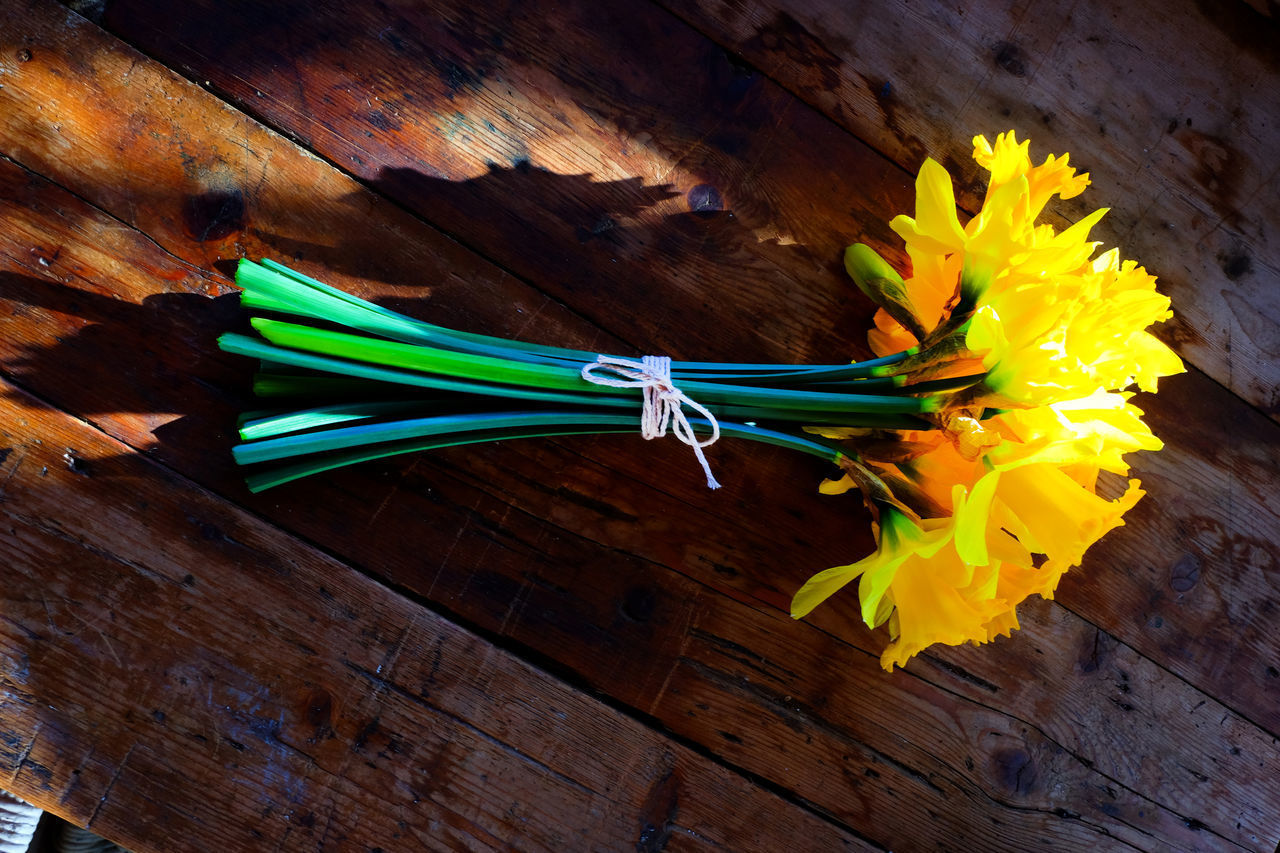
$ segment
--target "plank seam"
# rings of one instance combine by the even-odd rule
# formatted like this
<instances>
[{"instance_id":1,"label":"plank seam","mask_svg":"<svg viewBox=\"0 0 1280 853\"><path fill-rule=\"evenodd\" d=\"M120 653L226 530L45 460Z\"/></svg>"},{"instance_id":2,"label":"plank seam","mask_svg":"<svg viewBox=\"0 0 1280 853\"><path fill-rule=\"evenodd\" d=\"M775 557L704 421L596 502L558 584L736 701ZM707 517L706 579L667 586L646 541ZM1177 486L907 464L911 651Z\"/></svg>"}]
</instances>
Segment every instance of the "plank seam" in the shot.
<instances>
[{"instance_id":1,"label":"plank seam","mask_svg":"<svg viewBox=\"0 0 1280 853\"><path fill-rule=\"evenodd\" d=\"M788 86L743 55L735 52L731 46L727 45L666 4L665 0L649 0L653 5L686 27L718 47L731 57L732 61L758 74L818 115L839 131L853 137L888 163L907 180L914 181L916 174L898 162L877 146L859 137L824 110ZM1216 379L1188 359L1183 353L1178 353L1186 365L1192 367L1280 428L1280 413L1269 414L1253 403L1232 391L1225 383ZM970 217L974 215L973 211L957 203L957 208ZM1265 180L1255 192L1259 192L1267 184ZM1207 230L1205 238L1219 226ZM1273 175L1280 171L1278 166Z\"/></svg>"},{"instance_id":2,"label":"plank seam","mask_svg":"<svg viewBox=\"0 0 1280 853\"><path fill-rule=\"evenodd\" d=\"M332 560L359 576L378 585L416 607L421 607L562 685L572 693L602 705L688 751L693 755L742 779L749 784L786 802L883 852L887 849L808 800L789 791L785 787L725 760L701 743L671 731L657 719L593 689L589 681L540 652L475 624L444 606L424 600L400 584L380 578L307 538L283 527L144 453L133 446L80 417L65 411L31 390L0 367L0 377L46 407L99 434L112 443L133 451L148 464L153 465L187 487L196 490L206 497L230 506L305 547ZM55 531L47 531L66 539L66 534ZM86 545L77 540L68 539L78 545Z\"/></svg>"},{"instance_id":3,"label":"plank seam","mask_svg":"<svg viewBox=\"0 0 1280 853\"><path fill-rule=\"evenodd\" d=\"M394 198L379 191L368 181L327 156L315 150L294 134L272 122L252 109L248 103L242 102L211 84L207 88L196 78L169 66L140 46L126 40L114 32L85 18L88 24L98 28L105 35L126 46L170 73L215 98L227 108L242 115L348 178L364 189L425 226L460 246L495 269L527 286L548 301L606 335L638 352L644 349L582 313L577 308L554 297L536 283L515 272L483 252L469 241L455 234ZM204 56L193 49L193 53Z\"/></svg>"}]
</instances>

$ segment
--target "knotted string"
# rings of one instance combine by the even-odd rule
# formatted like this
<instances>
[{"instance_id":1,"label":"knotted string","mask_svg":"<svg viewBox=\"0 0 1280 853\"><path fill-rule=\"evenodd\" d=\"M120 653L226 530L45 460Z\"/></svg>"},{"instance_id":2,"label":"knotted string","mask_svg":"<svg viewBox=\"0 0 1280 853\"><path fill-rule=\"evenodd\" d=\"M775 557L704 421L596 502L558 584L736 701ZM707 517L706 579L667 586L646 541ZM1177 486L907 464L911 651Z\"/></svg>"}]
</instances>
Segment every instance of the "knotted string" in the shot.
<instances>
[{"instance_id":1,"label":"knotted string","mask_svg":"<svg viewBox=\"0 0 1280 853\"><path fill-rule=\"evenodd\" d=\"M712 489L720 488L711 471L702 449L716 442L720 436L719 424L713 415L704 407L688 397L674 385L671 379L671 358L663 356L645 356L638 362L599 354L596 361L583 366L581 372L582 378L594 384L621 388L634 387L643 389L643 408L641 418L641 435L647 440L666 435L669 425L676 438L692 448L705 473L708 487ZM712 431L710 437L702 441L698 440L683 410L685 404L709 420ZM621 378L597 375L597 369L610 372Z\"/></svg>"}]
</instances>

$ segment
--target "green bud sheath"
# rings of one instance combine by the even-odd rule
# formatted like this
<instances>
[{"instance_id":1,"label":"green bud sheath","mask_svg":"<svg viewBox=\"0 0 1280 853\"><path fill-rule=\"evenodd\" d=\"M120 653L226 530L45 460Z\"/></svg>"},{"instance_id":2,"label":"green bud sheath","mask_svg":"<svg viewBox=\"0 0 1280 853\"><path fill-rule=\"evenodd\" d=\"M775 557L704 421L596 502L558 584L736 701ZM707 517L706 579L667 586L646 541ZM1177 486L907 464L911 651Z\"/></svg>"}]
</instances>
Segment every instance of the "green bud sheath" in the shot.
<instances>
[{"instance_id":1,"label":"green bud sheath","mask_svg":"<svg viewBox=\"0 0 1280 853\"><path fill-rule=\"evenodd\" d=\"M846 270L862 292L919 340L925 337L926 331L916 316L903 279L878 253L865 244L857 243L846 248L844 260Z\"/></svg>"}]
</instances>

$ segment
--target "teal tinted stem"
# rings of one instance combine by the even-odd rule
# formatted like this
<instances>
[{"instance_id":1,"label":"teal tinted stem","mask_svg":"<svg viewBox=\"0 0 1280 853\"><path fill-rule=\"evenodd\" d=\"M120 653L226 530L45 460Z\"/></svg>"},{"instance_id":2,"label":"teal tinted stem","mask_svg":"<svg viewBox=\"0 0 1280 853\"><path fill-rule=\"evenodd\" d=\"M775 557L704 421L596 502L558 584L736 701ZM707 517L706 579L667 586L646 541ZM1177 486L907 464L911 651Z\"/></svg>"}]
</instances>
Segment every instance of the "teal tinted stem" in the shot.
<instances>
[{"instance_id":1,"label":"teal tinted stem","mask_svg":"<svg viewBox=\"0 0 1280 853\"><path fill-rule=\"evenodd\" d=\"M577 426L612 427L635 426L635 416L581 412L498 412L438 416L335 428L318 432L274 438L239 445L232 449L238 463L249 464L378 443L495 429L537 430L568 424Z\"/></svg>"},{"instance_id":2,"label":"teal tinted stem","mask_svg":"<svg viewBox=\"0 0 1280 853\"><path fill-rule=\"evenodd\" d=\"M323 428L337 424L400 415L433 416L457 411L459 404L473 400L470 396L450 395L441 397L404 400L362 401L315 407L284 413L276 412L244 415L238 434L244 442ZM848 428L909 429L928 429L929 423L911 416L890 414L886 415L808 412L738 406L713 406L708 409L719 420L735 420L748 424L782 422L810 425L836 425ZM632 422L638 423L637 401L604 398L590 402L572 411L598 411L602 408L628 409L636 412ZM466 413L479 414L473 404Z\"/></svg>"},{"instance_id":3,"label":"teal tinted stem","mask_svg":"<svg viewBox=\"0 0 1280 853\"><path fill-rule=\"evenodd\" d=\"M553 434L539 429L522 430L518 429L479 431L463 434L356 447L307 459L290 464L272 466L265 470L248 472L245 479L250 490L254 493L313 474L349 465L407 453L510 439L546 437L552 435L597 434L631 432L628 428L620 427L610 429L590 426L576 428L568 425Z\"/></svg>"},{"instance_id":4,"label":"teal tinted stem","mask_svg":"<svg viewBox=\"0 0 1280 853\"><path fill-rule=\"evenodd\" d=\"M233 449L236 461L245 465L380 443L447 435L459 436L471 432L493 430L548 431L547 436L564 427L572 427L575 433L583 427L636 429L635 415L568 411L504 412L446 415L334 428L312 433L274 438L240 444ZM727 422L720 424L721 434L771 443L834 460L839 450L818 440L751 425ZM710 422L700 418L689 418L690 425L698 432L711 432Z\"/></svg>"},{"instance_id":5,"label":"teal tinted stem","mask_svg":"<svg viewBox=\"0 0 1280 853\"><path fill-rule=\"evenodd\" d=\"M881 387L896 389L900 394L933 394L938 392L959 390L976 384L988 375L983 373L950 377L905 384L907 376L903 375L898 376L863 380L855 382L834 382L814 383L819 388L836 388L840 387L854 389L858 392L864 390L874 390ZM876 383L892 383L880 386Z\"/></svg>"},{"instance_id":6,"label":"teal tinted stem","mask_svg":"<svg viewBox=\"0 0 1280 853\"><path fill-rule=\"evenodd\" d=\"M432 374L383 367L278 347L267 342L234 333L226 333L219 338L219 346L225 351L347 377L354 377L407 386L468 394L555 403L573 403L591 405L609 405L602 400L581 394L571 394L513 386L453 379ZM626 405L628 401L623 398L618 406Z\"/></svg>"},{"instance_id":7,"label":"teal tinted stem","mask_svg":"<svg viewBox=\"0 0 1280 853\"><path fill-rule=\"evenodd\" d=\"M432 405L429 401L384 401L376 402L347 403L302 410L286 414L247 419L240 427L239 434L243 442L271 437L277 435L316 429L341 423L420 411Z\"/></svg>"},{"instance_id":8,"label":"teal tinted stem","mask_svg":"<svg viewBox=\"0 0 1280 853\"><path fill-rule=\"evenodd\" d=\"M583 434L630 433L634 428L633 424L610 426L563 423L556 425L530 426L512 426L504 428L483 428L468 432L355 446L285 465L276 465L266 470L250 472L246 477L250 491L257 492L313 474L345 466L401 454L478 443L517 438L531 438ZM765 443L809 454L838 465L843 454L838 447L822 441L742 424L720 423L722 435ZM710 423L696 417L689 421L697 432L710 433Z\"/></svg>"},{"instance_id":9,"label":"teal tinted stem","mask_svg":"<svg viewBox=\"0 0 1280 853\"><path fill-rule=\"evenodd\" d=\"M366 301L268 259L258 264L243 258L237 268L236 279L245 292L242 298L246 307L290 313L340 324L405 342L425 344L478 354L546 362L589 363L597 358L594 352L518 342L492 336L457 331L414 319ZM803 365L696 362L672 362L672 376L677 379L691 378L698 373L722 373L728 375L770 373L787 376L831 369L843 371L848 378L876 375L912 354L913 350L849 365Z\"/></svg>"},{"instance_id":10,"label":"teal tinted stem","mask_svg":"<svg viewBox=\"0 0 1280 853\"><path fill-rule=\"evenodd\" d=\"M308 366L290 358L291 350L301 350L351 360L347 365L361 362L493 383L490 387L511 387L512 383L544 389L557 389L604 395L635 394L636 388L618 388L588 383L573 367L515 363L501 359L459 353L438 348L379 340L255 317L253 324L271 343L279 345L266 353L265 358ZM681 391L702 404L717 403L818 411L921 414L936 410L940 401L935 398L839 393L766 388L688 381L681 383ZM238 352L245 353L246 347L240 336L223 335ZM425 387L448 388L447 379ZM349 372L330 365L330 372ZM505 396L520 396L509 391ZM468 390L459 386L452 390Z\"/></svg>"}]
</instances>

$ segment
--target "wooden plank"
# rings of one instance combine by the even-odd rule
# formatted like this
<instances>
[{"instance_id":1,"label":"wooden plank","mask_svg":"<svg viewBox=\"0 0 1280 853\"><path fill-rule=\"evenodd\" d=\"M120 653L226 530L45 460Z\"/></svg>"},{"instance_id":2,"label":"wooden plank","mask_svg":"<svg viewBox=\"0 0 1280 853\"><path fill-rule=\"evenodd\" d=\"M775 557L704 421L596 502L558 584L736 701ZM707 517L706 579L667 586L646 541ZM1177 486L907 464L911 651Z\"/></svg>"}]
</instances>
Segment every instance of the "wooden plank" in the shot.
<instances>
[{"instance_id":1,"label":"wooden plank","mask_svg":"<svg viewBox=\"0 0 1280 853\"><path fill-rule=\"evenodd\" d=\"M553 483L538 483L536 472L572 455L538 447L533 469L512 460L509 449L425 462L406 472L353 473L335 484L304 487L313 504L257 500L253 509L434 598L489 631L512 637L549 660L568 662L596 688L815 803L842 820L890 840L980 839L993 820L1003 825L1014 850L1047 838L1065 846L1096 842L1101 831L1136 842L1150 834L1188 844L1226 829L1247 838L1280 833L1262 809L1277 760L1267 735L1175 681L1170 705L1224 713L1227 724L1208 740L1196 729L1198 714L1153 728L1155 708L1108 714L1112 686L1101 680L1078 686L1081 711L1106 716L1113 739L1093 738L1064 759L1057 741L1025 730L1036 705L1057 702L1059 687L1047 674L1032 695L988 710L988 696L956 704L951 681L991 684L1032 668L1010 668L999 658L933 669L936 685L887 679L878 669L874 651L880 640L854 628L850 603L844 601L813 628L789 621L779 607L735 606L714 590L657 567L689 548L712 565L704 573L747 602L783 593L753 576L749 560L769 549L768 540L744 528L730 531L731 543L697 538L717 521L698 508L683 508L681 525L642 508L662 505L663 495L639 482L631 482L637 506L604 504L593 496L619 473L583 458ZM130 412L127 384L164 412L192 394L191 380L175 382L164 365L118 378L106 353L139 334L161 353L178 350L201 335L182 326L196 322L201 278L183 279L179 262L85 206L11 166L0 170L7 207L4 286L15 316L5 329L5 364L20 379L53 399L85 405L100 425L141 447L151 423ZM212 470L207 458L225 453L207 437L163 448L165 462L235 492L232 472ZM80 270L64 285L13 263L34 233L60 245L59 271ZM242 555L240 529L189 513L192 530L213 549ZM1161 758L1158 766L1099 776L1089 765L1138 744ZM1042 643L1076 648L1099 641L1097 628L1060 616ZM118 479L118 460L90 459L77 447L63 463L89 475ZM207 386L240 381L232 372L218 376L219 357L205 349L189 370ZM1056 786L1008 785L1006 768L1014 760L1065 782ZM87 268L96 254L132 258L151 278ZM1153 685L1162 680L1152 665L1123 650L1114 665ZM174 301L172 330L126 301L148 291L142 305ZM1212 774L1210 787L1187 787L1185 767L1215 769L1224 755L1230 774ZM187 406L185 420L216 425L219 411ZM976 810L966 795L995 785L992 805ZM54 356L22 360L48 334ZM982 723L936 732L938 716ZM823 634L824 629L853 637L854 647ZM77 383L100 396L78 398ZM117 393L123 414L108 410ZM644 666L618 666L618 660L644 661Z\"/></svg>"},{"instance_id":2,"label":"wooden plank","mask_svg":"<svg viewBox=\"0 0 1280 853\"><path fill-rule=\"evenodd\" d=\"M711 0L678 4L659 2L898 162L914 170L926 155L940 160L956 174L963 204L974 211L984 185L968 141L974 133L994 134L1012 128L1033 139L1033 153L1071 151L1072 161L1093 175L1094 189L1058 210L1073 219L1098 206L1112 209L1094 234L1149 267L1172 297L1177 318L1166 334L1191 362L1274 418L1280 415L1280 300L1274 284L1280 272L1280 173L1279 22L1274 9L1258 3L1209 4L1195 0L1054 4L982 2L948 6L889 0L852 4L834 0Z\"/></svg>"},{"instance_id":3,"label":"wooden plank","mask_svg":"<svg viewBox=\"0 0 1280 853\"><path fill-rule=\"evenodd\" d=\"M99 713L131 718L133 696L145 696L144 705L161 692L150 718L173 730L179 745L167 744L144 714L125 740L146 740L115 763L116 771L128 760L130 773L140 777L143 803L119 803L120 820L142 812L176 835L209 838L210 828L241 822L232 809L219 815L217 800L193 815L171 814L149 800L164 800L163 794L146 783L176 763L194 767L190 774L213 778L220 743L224 759L229 744L235 775L261 773L262 784L272 790L281 787L298 803L268 802L288 828L296 817L305 826L312 818L324 822L334 843L341 843L344 832L366 831L375 840L383 830L361 818L359 828L330 823L332 815L359 812L360 805L336 801L330 807L312 785L292 789L285 769L255 768L240 748L269 736L284 743L268 743L266 758L302 746L305 723L298 719L281 721L279 713L309 714L316 703L326 704L314 691L322 690L331 704L353 707L344 728L331 723L351 751L365 754L359 745L373 719L378 719L378 733L416 731L423 725L413 701L400 710L402 720L382 706L338 697L359 689L339 683L332 670L344 667L375 690L400 697L418 684L439 708L439 692L452 682L433 671L440 660L487 660L499 654L474 647L445 647L429 626L406 636L419 618L398 632L394 618L379 614L377 625L343 626L353 611L383 614L383 605L362 585L357 596L333 602L337 587L328 568L316 578L299 578L299 552L308 553L294 541L270 551L259 543L257 527L219 504L216 512L185 495L157 497L152 475L120 447L96 448L79 435L50 434L50 412L5 411L0 424L30 422L30 435L38 435L42 445L22 436L5 442L16 455L13 471L7 471L5 499L21 510L19 520L35 526L29 536L56 534L53 544L31 544L25 534L6 544L6 551L24 555L19 565L31 571L33 588L9 597L30 618L20 624L35 632L45 615L55 623L69 621L73 629L63 632L78 638L74 646L37 661L47 667L92 673L95 683L129 684L120 707L106 703ZM977 844L990 820L967 805L968 797L984 792L1007 804L1002 819L1009 849L1021 849L1040 840L1059 845L1076 845L1096 836L1090 822L1110 819L1107 831L1138 846L1152 833L1188 850L1216 835L1198 819L1168 811L1111 780L1134 772L1123 763L1153 746L1162 772L1158 777L1146 766L1142 774L1160 782L1163 799L1177 799L1185 807L1205 796L1217 812L1223 796L1236 798L1231 804L1246 833L1275 832L1274 818L1261 807L1275 795L1278 761L1268 738L1212 701L1193 707L1175 684L1162 683L1152 665L1102 636L1107 658L1094 660L1105 692L1113 690L1105 679L1117 679L1114 690L1124 689L1131 676L1139 695L1118 698L1149 706L1112 712L1083 690L1078 713L1100 714L1109 739L1092 738L1077 747L1095 758L1066 751L1033 723L983 705L995 691L1013 686L1029 694L1028 684L1040 678L1042 691L1061 670L1031 661L979 658L970 674L951 665L945 672L963 689L1006 674L1002 684L989 684L977 692L979 701L956 704L946 700L946 691L926 684L894 685L874 674L874 656L868 652L861 658L873 674L864 684L845 677L833 682L829 662L851 652L836 640L814 643L813 631L797 632L794 625L777 615L753 619L699 602L696 589L677 589L674 599L693 602L682 653L654 702L662 699L661 716L676 720L688 715L691 723L680 727L683 732L724 741L731 757L758 762L761 746L795 766L821 769L803 773L796 784L802 794L822 795L806 789L837 769L850 787L826 797L840 805L840 818L862 825L887 824L922 844L933 837L933 830L907 834L906 828L921 820L936 829L938 843L969 837ZM16 776L19 791L46 806L58 794L57 811L84 822L67 791L57 786L58 771L46 778L44 770L77 753L59 738L74 738L67 721L40 718L41 748L27 751ZM249 553L258 569L267 568L277 587L256 592L239 573L224 580L223 595L234 595L243 607L258 607L260 601L285 601L299 623L282 630L273 612L250 618L208 590L217 580L187 570L221 556L237 567ZM496 670L466 686L467 698L445 711L460 716L487 698L497 703L514 702L534 716L509 725L536 731L545 707L560 710L564 703L550 702L545 706L529 700L525 673ZM101 734L109 721L95 721L93 759L107 762L71 775L87 806L99 802L101 790L81 778L88 772L111 775L110 747ZM31 695L58 706L85 691L84 683L51 684L28 676L21 682ZM159 633L172 645L171 628L164 624L181 612L183 639L201 647L175 651L175 658L158 661L147 650ZM121 829L99 811L98 828L144 849L182 849L175 841L150 835L138 842L136 826ZM318 664L315 650L343 649L344 638L333 634L351 633L366 642L372 632L379 642L353 665L354 652L346 650L336 663ZM643 599L630 592L624 601L633 621L661 626L674 602L662 596L649 605L658 612L645 615ZM1050 624L1042 637L1034 620L1029 629L1036 645L1051 648L1072 634L1089 639L1088 626L1071 625L1069 634ZM182 600L193 589L202 590L204 619L219 620L216 625L199 623ZM413 764L426 753L401 757L393 733L378 757ZM146 608L135 617L141 624L119 625L124 601L145 602ZM353 784L383 791L335 759L328 772L346 774ZM52 580L35 568L50 565L75 566L75 574ZM264 649L251 667L243 662L245 651L233 648L236 639ZM984 766L975 778L959 769L965 753L956 754L958 746ZM929 814L931 798L959 802L963 810ZM161 535L166 544L160 568L143 561ZM291 653L301 657L301 673L282 675L281 658ZM215 754L195 760L178 750L190 741ZM85 600L76 587L86 585L90 588L110 591L104 601ZM454 732L440 735L447 743L476 746L475 738ZM269 632L284 635L296 648L272 651ZM395 657L396 681L370 674ZM1148 731L1154 720L1160 722L1168 742L1154 745ZM494 682L508 685L522 697L494 697ZM538 631L561 620L544 615L526 626ZM1116 762L1096 776L1088 765L1095 759ZM256 627L239 638L228 636L228 625ZM476 793L460 782L450 789L462 800ZM121 564L134 568L141 579L117 578ZM178 596L180 601L165 601L152 587L160 586ZM1258 797L1248 808L1240 799L1240 787ZM187 805L189 795L167 791L170 801ZM409 770L378 768L404 782ZM186 677L191 689L176 696L169 693ZM31 480L11 486L19 465ZM15 632L6 648L21 648L25 637ZM575 791L552 786L555 797L575 797ZM886 742L909 734L908 744L886 747ZM15 664L5 671L31 669L29 650L26 664ZM20 715L18 724L31 729L38 722ZM310 769L303 756L303 766L291 768L296 777ZM1033 809L1034 821L1019 817L1022 809ZM129 532L128 549L121 546L121 529ZM233 843L269 843L265 840L227 839ZM204 718L212 699L215 723ZM145 529L128 519L146 515ZM623 670L614 689L633 676ZM548 737L580 737L559 730ZM40 633L41 644L60 637ZM115 549L102 559L103 542ZM107 626L109 634L92 633L96 626ZM526 610L540 606L540 601L526 600ZM50 475L63 478L61 485L47 482ZM772 660L756 650L771 647ZM54 612L46 615L43 606L53 601ZM148 660L142 669L131 665L134 660ZM329 744L327 755L340 752L337 745ZM76 486L74 502L64 491ZM225 724L211 734L206 725ZM1048 722L1065 728L1065 718ZM566 757L576 767L580 754ZM86 551L99 557L96 562L83 556ZM18 587L7 574L7 589ZM251 683L238 683L236 678L252 677ZM307 582L324 586L307 590ZM129 784L130 775L115 774ZM45 751L58 746L53 758ZM55 514L60 507L70 518ZM93 657L85 662L86 646ZM321 756L311 756L324 768Z\"/></svg>"},{"instance_id":4,"label":"wooden plank","mask_svg":"<svg viewBox=\"0 0 1280 853\"><path fill-rule=\"evenodd\" d=\"M297 13L285 4L248 37L236 17L196 4L180 14L136 0L114 4L109 24L220 88L352 170L617 333L667 344L669 330L709 311L681 294L740 293L742 253L763 252L779 264L779 275L803 282L804 300L769 290L770 307L728 298L716 302L716 328L692 332L719 354L776 355L744 341L741 332L787 305L785 322L798 328L838 328L844 340L862 338L833 306L852 301L841 273L829 269L853 229L851 213L866 226L907 205L907 177L889 171L857 142L830 133L820 119L757 76L734 76L718 50L645 7L615 10L590 26L590 13L572 4L453 14L441 3L428 15L405 8L372 21L358 11ZM545 186L519 184L519 171L468 177L494 155L489 135L442 132L438 117L445 108L479 127L508 115L508 137L524 140L534 164L575 174L591 167L608 177L688 185L713 168L734 206L798 235L800 253L778 259L766 248L708 243L690 267L680 252L669 255L659 227L619 235L603 256L575 236L576 207L555 224L563 203L554 175L538 173ZM1268 666L1280 653L1263 606L1241 608L1226 599L1273 602L1276 593L1247 571L1248 583L1230 593L1196 595L1206 603L1175 612L1179 631L1150 634L1145 622L1113 617L1152 596L1148 575L1107 576L1105 588L1068 586L1063 597L1070 607L1186 677L1274 732L1280 729ZM1235 478L1275 464L1269 447L1280 435L1254 420L1249 409L1194 378L1166 383L1179 401L1145 403L1160 430L1164 418L1177 430L1208 396L1228 407L1223 420L1184 434L1188 466L1206 466L1239 420L1258 449L1224 461L1222 472L1182 477L1219 503L1238 491ZM1150 571L1169 572L1186 556L1211 565L1212 553L1134 526L1127 555L1153 555ZM340 61L318 55L299 65L273 61L270 45L282 41L284 28L302 46L331 44L340 30L353 47ZM1265 507L1215 522L1254 540L1280 521ZM397 127L371 128L356 96L397 104ZM631 288L664 294L640 317L611 317ZM412 87L401 77L443 55L450 60L428 83ZM299 98L312 74L325 80L328 100L310 107ZM1163 637L1221 637L1188 657ZM1241 617L1249 655L1241 656L1221 627ZM409 179L400 163L412 153L435 177ZM813 358L812 339L799 334L787 358ZM546 37L546 19L560 20L567 45ZM598 113L601 90L614 96L605 122ZM538 202L551 209L551 217L520 210ZM721 69L689 81L684 68ZM597 82L602 67L626 79ZM471 68L462 87L452 85L459 68ZM610 282L606 298L588 280ZM1146 505L1170 510L1157 496ZM725 262L707 270L707 258ZM706 104L723 106L709 116ZM639 126L648 141L636 143Z\"/></svg>"},{"instance_id":5,"label":"wooden plank","mask_svg":"<svg viewBox=\"0 0 1280 853\"><path fill-rule=\"evenodd\" d=\"M828 361L866 350L850 329L865 329L870 312L838 273L843 245L867 234L888 239L887 215L907 202L910 182L903 175L886 182L884 160L777 87L731 62L724 52L645 4L507 4L480 10L461 5L400 3L343 8L290 3L228 7L197 3L179 13L161 3L111 3L106 24L122 36L220 91L374 187L640 349L657 348L678 357ZM337 37L344 46L341 59L322 48Z\"/></svg>"},{"instance_id":6,"label":"wooden plank","mask_svg":"<svg viewBox=\"0 0 1280 853\"><path fill-rule=\"evenodd\" d=\"M5 457L0 498L0 546L8 556L2 578L4 687L0 708L5 786L36 804L139 850L278 849L662 849L761 849L870 850L870 846L557 680L149 461L112 439L0 382L0 431Z\"/></svg>"},{"instance_id":7,"label":"wooden plank","mask_svg":"<svg viewBox=\"0 0 1280 853\"><path fill-rule=\"evenodd\" d=\"M930 671L939 687L907 677L884 680L866 654L833 673L830 659L847 660L851 648L837 643L829 655L804 655L792 697L800 708L823 708L809 731L778 727L789 742L757 741L745 721L773 718L768 694L727 688L755 677L751 664L795 658L788 644L796 628L775 609L809 566L796 561L846 550L847 542L812 543L822 529L839 529L838 502L820 502L810 511L809 485L795 482L797 466L777 457L751 460L750 478L722 516L700 508L705 500L682 505L635 475L591 461L602 451L591 443L562 447L546 441L520 454L509 448L437 456L412 466L374 466L295 491L307 499L268 497L253 508L435 600L487 628L512 636L556 664L582 674L593 685L693 736L763 776L811 793L825 809L861 821L874 811L878 836L898 842L927 825L938 838L979 837L992 818L1013 824L1010 846L1031 846L1040 834L1067 843L1096 843L1102 830L1137 840L1142 834L1120 822L1141 811L1142 830L1182 840L1217 836L1185 834L1202 824L1219 833L1252 833L1259 839L1277 834L1257 822L1271 791L1257 781L1271 765L1266 738L1256 732L1237 756L1226 742L1210 741L1203 756L1187 756L1184 751L1203 737L1190 723L1170 725L1163 712L1174 704L1190 709L1206 698L1180 685L1167 705L1139 706L1115 724L1151 754L1171 756L1159 769L1128 768L1118 793L1125 805L1087 800L1111 780L1089 776L1087 763L1109 760L1112 743L1090 740L1065 775L1074 780L1072 788L1015 790L984 812L962 797L947 798L919 781L922 776L944 790L987 790L1005 767L1016 781L1021 754L995 760L998 741L991 737L976 756L965 736L950 735L938 770L912 744L903 744L883 732L925 731L938 715L973 718L975 710L952 699L950 681L961 677L943 666ZM102 331L69 337L70 347L50 336L86 324L76 318L83 298L57 287L38 288L48 271L67 278L74 290L96 290L125 305L165 307L164 295L215 289L213 282L126 231L113 232L103 217L80 202L33 189L23 196L24 175L2 196L19 200L6 209L11 237L5 260L22 280L9 280L25 324L5 340L41 340L58 354L38 359L41 370L24 373L24 382L37 383L43 394L68 394L69 377L95 377L94 419L139 447L152 440L144 427L115 416L110 401L127 390L111 372ZM145 412L184 412L186 441L163 441L154 451L179 468L229 491L234 475L222 466L224 443L211 437L221 415L201 401L207 396L231 396L226 390L206 392L174 375L155 377L139 369ZM804 741L830 719L855 730L818 738L832 756L844 741L869 742L879 753L849 751L841 769L807 766L797 775L781 748L804 753ZM1199 769L1220 753L1228 755L1222 795L1202 802L1202 792L1170 778L1169 795L1159 792L1180 758ZM1060 668L1001 712L1010 738L1017 733L1018 720L1037 720L1036 706L1052 707L1060 689ZM195 304L192 298L156 313L148 329L179 350L200 339L175 321ZM178 89L175 94L191 99L194 117L181 118L185 148L199 152L200 126L214 140L223 132L196 104L197 91ZM83 262L86 241L77 229L88 229L107 257L136 257L143 276L122 264L100 270ZM103 301L89 304L105 312L93 316L119 339L131 339L136 320L150 315L129 309L106 314ZM1074 635L1059 636L1061 622L1050 622L1045 643L1075 648L1094 641L1098 632L1077 620ZM131 71L132 86L117 93L125 111L130 90L147 91L168 77L140 61ZM267 172L282 187L299 157L283 144L264 149L279 172ZM1112 687L1098 679L1076 701L1096 714L1111 704ZM857 779L868 769L883 774L882 788L863 793L847 781L844 769ZM847 603L836 631L870 648L880 642L849 626ZM356 191L317 172L316 197L341 189L338 199ZM194 253L191 237L179 239L158 226L158 237L179 254ZM222 389L235 387L236 378L199 365L194 371ZM877 728L856 729L871 695L878 699ZM71 185L93 189L74 169L94 169L93 163L63 170L46 163ZM1168 676L1121 655L1118 666L1140 669L1146 681L1163 681ZM162 168L170 152L163 150L134 165L144 171ZM993 683L1012 679L996 670L978 668L970 676ZM727 641L741 646L746 664L726 659ZM636 494L618 507L617 483L624 481ZM725 601L725 594L772 608L761 611ZM134 57L115 45L109 52L126 69ZM180 210L176 196L154 202L155 210ZM693 693L714 712L675 701ZM30 252L36 234L52 247L44 254ZM785 539L809 525L807 546ZM646 660L643 677L618 660ZM222 317L201 319L207 341ZM375 233L386 222L375 212L364 224ZM110 85L114 76L99 67L98 85ZM1252 728L1232 716L1231 734ZM32 291L45 300L34 306L20 297ZM1045 777L1053 778L1061 769L1047 758ZM54 246L64 247L47 269L37 258L52 259ZM429 231L419 226L409 237L428 239ZM1042 741L1025 751L1036 763ZM725 728L726 718L744 721L743 728ZM912 707L907 724L900 719L905 703ZM146 110L133 110L141 123L150 119ZM686 658L702 662L702 669L681 664ZM833 680L839 680L840 696L832 701ZM597 541L574 535L574 531L590 531ZM365 286L364 293L398 291ZM663 566L691 575L694 584ZM566 320L565 334L581 328ZM1087 814L1089 825L1070 817ZM348 259L349 268L369 260ZM1162 806L1145 810L1146 799ZM253 147L270 142L265 133ZM137 181L121 192L140 190ZM26 350L11 357L31 359Z\"/></svg>"}]
</instances>

